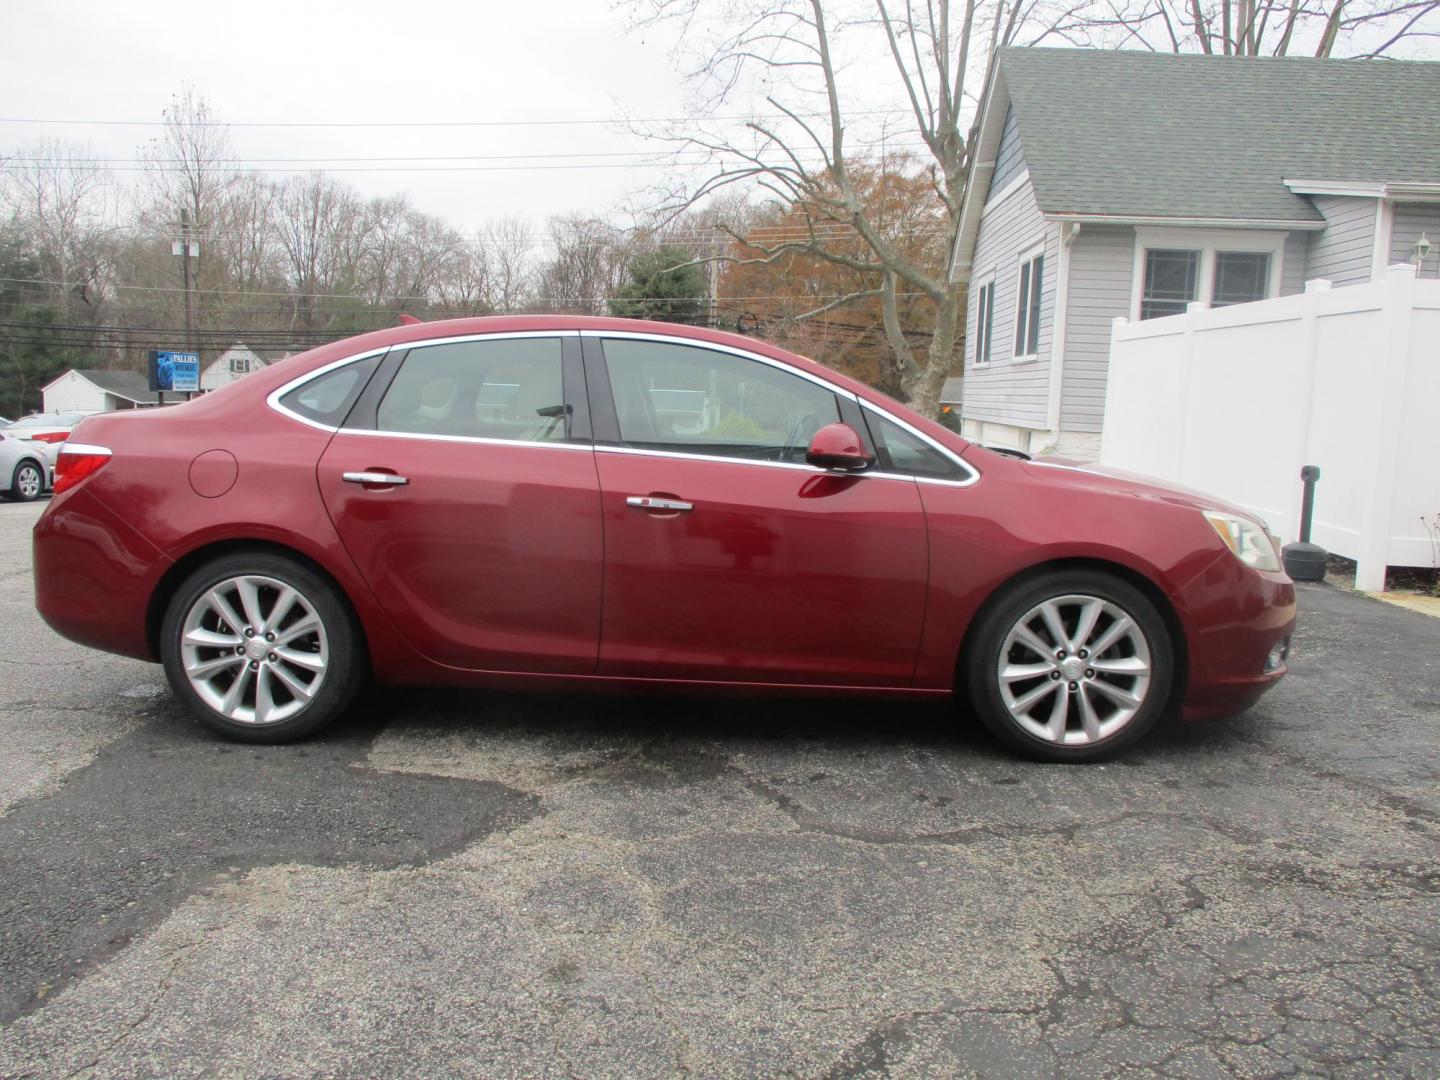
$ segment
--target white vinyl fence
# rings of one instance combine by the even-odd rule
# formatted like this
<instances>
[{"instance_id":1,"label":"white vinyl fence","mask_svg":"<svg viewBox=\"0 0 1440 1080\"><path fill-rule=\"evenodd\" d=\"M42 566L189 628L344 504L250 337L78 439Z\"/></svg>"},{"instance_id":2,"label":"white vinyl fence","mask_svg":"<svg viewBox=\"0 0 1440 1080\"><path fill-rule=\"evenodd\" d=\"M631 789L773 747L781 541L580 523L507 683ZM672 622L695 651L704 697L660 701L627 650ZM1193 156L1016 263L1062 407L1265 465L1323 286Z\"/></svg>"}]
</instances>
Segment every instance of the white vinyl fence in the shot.
<instances>
[{"instance_id":1,"label":"white vinyl fence","mask_svg":"<svg viewBox=\"0 0 1440 1080\"><path fill-rule=\"evenodd\" d=\"M1373 591L1384 589L1385 566L1432 566L1435 555L1421 515L1435 524L1440 511L1440 280L1416 278L1413 267L1394 266L1377 282L1331 290L1327 281L1308 281L1305 294L1216 309L1193 306L1186 314L1134 323L1117 318L1112 335L1101 457L1103 465L1149 474L1223 497L1262 516L1285 543L1298 538L1302 465L1319 466L1312 540L1334 553L1357 561L1357 587Z\"/></svg>"}]
</instances>

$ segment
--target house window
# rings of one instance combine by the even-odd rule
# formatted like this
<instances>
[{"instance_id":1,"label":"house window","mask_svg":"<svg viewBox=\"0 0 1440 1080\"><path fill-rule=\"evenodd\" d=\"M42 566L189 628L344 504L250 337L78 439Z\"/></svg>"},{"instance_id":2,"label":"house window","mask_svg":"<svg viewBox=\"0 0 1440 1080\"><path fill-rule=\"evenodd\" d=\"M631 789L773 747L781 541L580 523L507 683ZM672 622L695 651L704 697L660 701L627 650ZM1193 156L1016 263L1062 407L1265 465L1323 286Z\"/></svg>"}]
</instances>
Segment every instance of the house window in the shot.
<instances>
[{"instance_id":1,"label":"house window","mask_svg":"<svg viewBox=\"0 0 1440 1080\"><path fill-rule=\"evenodd\" d=\"M1184 313L1188 303L1197 299L1197 294L1201 252L1178 250L1149 250L1146 254L1140 316L1141 320Z\"/></svg>"},{"instance_id":2,"label":"house window","mask_svg":"<svg viewBox=\"0 0 1440 1080\"><path fill-rule=\"evenodd\" d=\"M1211 298L1212 306L1217 307L1265 299L1267 295L1267 284L1269 273L1269 255L1265 253L1220 251L1216 253L1214 283Z\"/></svg>"},{"instance_id":3,"label":"house window","mask_svg":"<svg viewBox=\"0 0 1440 1080\"><path fill-rule=\"evenodd\" d=\"M231 374L242 375L247 373L248 368L246 360L242 357L231 357L229 361L229 370Z\"/></svg>"},{"instance_id":4,"label":"house window","mask_svg":"<svg viewBox=\"0 0 1440 1080\"><path fill-rule=\"evenodd\" d=\"M1038 354L1041 295L1044 256L1042 251L1021 264L1018 283L1015 352L1016 357L1032 358Z\"/></svg>"},{"instance_id":5,"label":"house window","mask_svg":"<svg viewBox=\"0 0 1440 1080\"><path fill-rule=\"evenodd\" d=\"M991 356L991 344L993 325L994 283L993 279L980 286L977 294L976 309L977 314L974 359L975 364L984 365L989 363Z\"/></svg>"},{"instance_id":6,"label":"house window","mask_svg":"<svg viewBox=\"0 0 1440 1080\"><path fill-rule=\"evenodd\" d=\"M1286 232L1191 229L1142 229L1137 230L1131 318L1148 319L1183 314L1191 302L1204 301L1214 308L1266 299L1278 294Z\"/></svg>"}]
</instances>

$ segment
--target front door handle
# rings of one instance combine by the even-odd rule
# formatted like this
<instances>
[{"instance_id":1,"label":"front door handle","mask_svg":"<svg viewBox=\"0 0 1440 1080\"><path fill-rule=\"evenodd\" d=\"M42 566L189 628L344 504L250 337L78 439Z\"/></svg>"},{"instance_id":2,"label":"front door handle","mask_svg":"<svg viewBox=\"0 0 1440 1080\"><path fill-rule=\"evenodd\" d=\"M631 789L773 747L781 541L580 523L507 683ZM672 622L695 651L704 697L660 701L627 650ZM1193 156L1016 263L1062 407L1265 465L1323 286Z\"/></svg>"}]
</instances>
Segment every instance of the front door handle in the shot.
<instances>
[{"instance_id":1,"label":"front door handle","mask_svg":"<svg viewBox=\"0 0 1440 1080\"><path fill-rule=\"evenodd\" d=\"M626 499L627 506L648 510L665 511L672 512L691 511L694 507L693 503L680 500L650 496L631 496Z\"/></svg>"},{"instance_id":2,"label":"front door handle","mask_svg":"<svg viewBox=\"0 0 1440 1080\"><path fill-rule=\"evenodd\" d=\"M393 473L373 471L355 471L342 473L342 479L346 482L360 484L367 487L403 486L408 484L408 478Z\"/></svg>"}]
</instances>

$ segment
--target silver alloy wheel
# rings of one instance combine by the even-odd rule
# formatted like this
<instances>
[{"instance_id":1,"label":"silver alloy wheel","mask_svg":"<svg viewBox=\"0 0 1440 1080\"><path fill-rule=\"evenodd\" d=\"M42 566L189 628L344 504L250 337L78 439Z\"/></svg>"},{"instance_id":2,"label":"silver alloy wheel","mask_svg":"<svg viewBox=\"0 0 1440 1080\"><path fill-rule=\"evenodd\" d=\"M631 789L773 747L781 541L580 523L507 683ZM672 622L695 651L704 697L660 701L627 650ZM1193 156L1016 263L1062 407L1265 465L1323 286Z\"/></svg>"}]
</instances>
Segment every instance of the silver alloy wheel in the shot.
<instances>
[{"instance_id":1,"label":"silver alloy wheel","mask_svg":"<svg viewBox=\"0 0 1440 1080\"><path fill-rule=\"evenodd\" d=\"M329 648L325 627L313 603L290 584L262 575L241 575L221 581L199 596L184 617L180 645L181 665L192 688L207 705L230 720L247 725L269 725L285 721L302 711L320 690L328 668Z\"/></svg>"},{"instance_id":2,"label":"silver alloy wheel","mask_svg":"<svg viewBox=\"0 0 1440 1080\"><path fill-rule=\"evenodd\" d=\"M1029 610L1009 629L996 666L1002 700L1011 717L1031 736L1058 745L1089 745L1112 736L1134 719L1145 703L1152 677L1151 652L1146 636L1133 616L1112 601L1085 594L1069 594L1048 599Z\"/></svg>"},{"instance_id":3,"label":"silver alloy wheel","mask_svg":"<svg viewBox=\"0 0 1440 1080\"><path fill-rule=\"evenodd\" d=\"M26 500L34 499L41 493L42 481L40 470L32 464L26 463L21 466L17 472L15 483L19 494Z\"/></svg>"}]
</instances>

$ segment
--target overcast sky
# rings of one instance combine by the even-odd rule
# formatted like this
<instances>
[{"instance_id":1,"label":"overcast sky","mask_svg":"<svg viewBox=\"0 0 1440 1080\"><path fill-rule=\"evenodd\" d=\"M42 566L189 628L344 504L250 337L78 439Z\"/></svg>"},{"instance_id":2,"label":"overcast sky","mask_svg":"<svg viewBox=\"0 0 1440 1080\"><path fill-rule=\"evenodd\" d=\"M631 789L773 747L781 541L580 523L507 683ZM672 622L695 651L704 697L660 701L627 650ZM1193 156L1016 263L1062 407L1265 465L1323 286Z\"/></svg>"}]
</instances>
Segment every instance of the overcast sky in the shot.
<instances>
[{"instance_id":1,"label":"overcast sky","mask_svg":"<svg viewBox=\"0 0 1440 1080\"><path fill-rule=\"evenodd\" d=\"M12 119L158 121L172 94L189 81L228 122L236 155L248 159L331 158L327 163L272 162L279 169L324 168L369 194L407 193L418 207L467 226L497 215L518 215L539 221L551 213L609 208L659 174L620 154L648 149L640 139L604 124L449 127L248 127L248 123L605 120L622 115L672 116L683 110L685 91L672 64L673 40L664 34L627 33L626 20L607 0L393 2L298 0L80 2L76 0L8 0L0 17L0 117ZM0 122L0 154L12 153L41 136L83 141L101 157L131 159L155 127ZM517 160L411 162L407 171L341 171L386 164L333 158L450 157L466 155L528 155ZM441 166L488 165L488 171L414 171L415 166ZM520 163L563 167L514 169ZM574 168L581 159L605 168ZM574 158L529 155L612 155Z\"/></svg>"}]
</instances>

